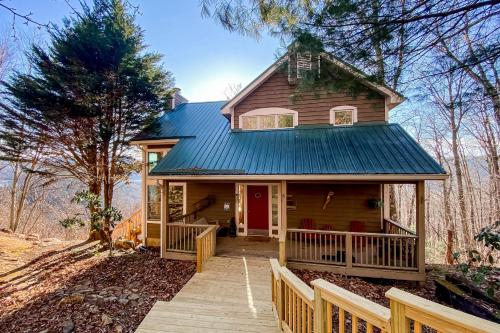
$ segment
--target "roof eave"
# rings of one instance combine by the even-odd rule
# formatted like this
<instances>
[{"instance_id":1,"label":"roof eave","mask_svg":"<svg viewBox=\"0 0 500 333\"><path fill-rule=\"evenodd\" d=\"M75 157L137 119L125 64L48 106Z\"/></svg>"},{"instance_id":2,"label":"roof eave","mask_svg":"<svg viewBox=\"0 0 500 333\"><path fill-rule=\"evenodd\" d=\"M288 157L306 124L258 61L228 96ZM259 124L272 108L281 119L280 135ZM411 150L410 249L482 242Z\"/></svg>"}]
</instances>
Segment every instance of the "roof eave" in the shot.
<instances>
[{"instance_id":1,"label":"roof eave","mask_svg":"<svg viewBox=\"0 0 500 333\"><path fill-rule=\"evenodd\" d=\"M268 175L264 174L260 175L238 174L204 175L196 174L159 175L151 174L149 178L158 179L172 180L170 179L215 180L274 180L278 181L282 180L297 181L313 181L317 180L326 181L330 180L333 181L410 181L433 180L445 180L450 176L447 174L322 174L308 175L286 174L280 174Z\"/></svg>"}]
</instances>

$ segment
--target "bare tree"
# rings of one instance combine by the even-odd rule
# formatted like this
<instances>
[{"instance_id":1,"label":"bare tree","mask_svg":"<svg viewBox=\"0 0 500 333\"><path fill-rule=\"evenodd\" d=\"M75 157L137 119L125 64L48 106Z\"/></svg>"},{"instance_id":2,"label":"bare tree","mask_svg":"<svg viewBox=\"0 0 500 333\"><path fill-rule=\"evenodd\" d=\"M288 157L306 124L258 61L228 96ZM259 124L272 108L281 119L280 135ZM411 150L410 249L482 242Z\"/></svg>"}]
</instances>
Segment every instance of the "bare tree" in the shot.
<instances>
[{"instance_id":1,"label":"bare tree","mask_svg":"<svg viewBox=\"0 0 500 333\"><path fill-rule=\"evenodd\" d=\"M443 121L447 124L450 132L450 137L446 139L450 146L453 159L453 165L458 194L459 210L460 219L463 230L463 236L465 244L470 246L472 238L470 227L470 221L467 216L466 197L464 179L464 167L460 150L460 132L463 120L467 112L466 98L467 90L471 88L466 76L461 71L449 71L450 61L442 60L435 63L435 69L444 73L439 79L428 79L426 87L433 105Z\"/></svg>"}]
</instances>

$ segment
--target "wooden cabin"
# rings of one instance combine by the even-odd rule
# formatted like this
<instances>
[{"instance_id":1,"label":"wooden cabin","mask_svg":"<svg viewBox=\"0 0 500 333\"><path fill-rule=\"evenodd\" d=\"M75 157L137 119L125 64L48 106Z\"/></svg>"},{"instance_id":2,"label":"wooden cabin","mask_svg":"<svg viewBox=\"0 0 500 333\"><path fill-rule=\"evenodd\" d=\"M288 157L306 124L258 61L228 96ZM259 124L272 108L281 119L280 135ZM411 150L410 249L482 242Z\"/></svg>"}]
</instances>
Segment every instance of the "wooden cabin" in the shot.
<instances>
[{"instance_id":1,"label":"wooden cabin","mask_svg":"<svg viewBox=\"0 0 500 333\"><path fill-rule=\"evenodd\" d=\"M282 264L329 270L349 275L416 280L425 280L425 213L424 196L426 180L443 180L447 175L443 169L401 126L388 122L390 110L404 101L401 95L385 86L371 82L365 75L328 54L308 58L316 64L326 63L337 68L337 74L356 81L360 88L354 93L346 89L308 88L300 84L302 70L319 71L320 66L305 66L286 54L229 101L197 103L184 102L175 105L133 141L143 151L143 218L142 238L147 246L160 246L163 257L180 252L195 253L197 245L196 239L210 224L222 228L234 225L236 237L262 237L271 239ZM404 227L404 221L390 221L388 209L388 188L390 184L413 184L416 192L416 230Z\"/></svg>"}]
</instances>

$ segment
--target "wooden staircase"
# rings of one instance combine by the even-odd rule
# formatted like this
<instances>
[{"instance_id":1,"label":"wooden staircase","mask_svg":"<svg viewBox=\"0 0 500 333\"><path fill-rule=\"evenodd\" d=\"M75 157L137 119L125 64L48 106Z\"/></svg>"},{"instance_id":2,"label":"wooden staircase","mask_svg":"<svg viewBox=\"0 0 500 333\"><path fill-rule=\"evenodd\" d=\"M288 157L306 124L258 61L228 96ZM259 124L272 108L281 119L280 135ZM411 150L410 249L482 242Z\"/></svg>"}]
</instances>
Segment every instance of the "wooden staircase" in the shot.
<instances>
[{"instance_id":1,"label":"wooden staircase","mask_svg":"<svg viewBox=\"0 0 500 333\"><path fill-rule=\"evenodd\" d=\"M209 207L215 203L216 199L215 195L209 195L204 198L198 201L193 204L193 210L186 214L180 215L169 215L169 223L182 223L186 224L193 223L197 218L197 213Z\"/></svg>"},{"instance_id":2,"label":"wooden staircase","mask_svg":"<svg viewBox=\"0 0 500 333\"><path fill-rule=\"evenodd\" d=\"M112 237L113 241L121 237L125 238L125 239L134 241L136 245L140 242L137 236L141 234L142 220L142 209L139 209L132 214L132 215L115 226L113 230Z\"/></svg>"}]
</instances>

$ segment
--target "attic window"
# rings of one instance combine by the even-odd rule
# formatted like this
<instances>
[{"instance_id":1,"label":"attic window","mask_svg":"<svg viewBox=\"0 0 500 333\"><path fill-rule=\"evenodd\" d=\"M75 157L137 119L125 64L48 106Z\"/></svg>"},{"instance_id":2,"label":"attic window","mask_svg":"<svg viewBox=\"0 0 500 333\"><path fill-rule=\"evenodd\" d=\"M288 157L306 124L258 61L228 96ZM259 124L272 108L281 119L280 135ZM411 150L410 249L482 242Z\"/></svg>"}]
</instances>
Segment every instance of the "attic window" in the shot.
<instances>
[{"instance_id":1,"label":"attic window","mask_svg":"<svg viewBox=\"0 0 500 333\"><path fill-rule=\"evenodd\" d=\"M352 125L357 122L357 108L352 106L338 106L340 107L335 107L330 110L330 123L336 126L347 126Z\"/></svg>"},{"instance_id":2,"label":"attic window","mask_svg":"<svg viewBox=\"0 0 500 333\"><path fill-rule=\"evenodd\" d=\"M262 108L247 112L239 116L239 120L240 128L246 130L259 130L274 129L291 128L298 125L298 115L297 111L281 108Z\"/></svg>"}]
</instances>

